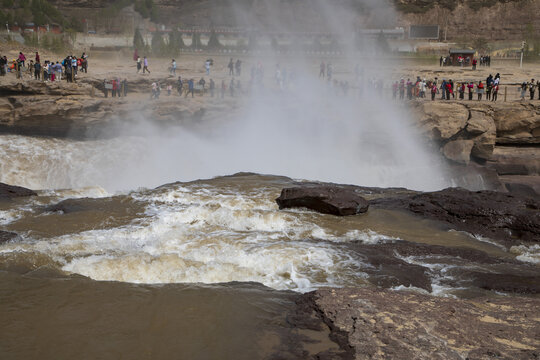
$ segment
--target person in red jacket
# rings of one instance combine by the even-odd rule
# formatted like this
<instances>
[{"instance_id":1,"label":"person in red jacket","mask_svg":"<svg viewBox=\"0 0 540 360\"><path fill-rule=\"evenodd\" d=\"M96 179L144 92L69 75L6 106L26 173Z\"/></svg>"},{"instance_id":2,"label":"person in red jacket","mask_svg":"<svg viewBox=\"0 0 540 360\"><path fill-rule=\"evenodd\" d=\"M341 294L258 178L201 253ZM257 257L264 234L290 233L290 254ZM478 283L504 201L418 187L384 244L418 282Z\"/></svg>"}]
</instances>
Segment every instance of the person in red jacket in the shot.
<instances>
[{"instance_id":1,"label":"person in red jacket","mask_svg":"<svg viewBox=\"0 0 540 360\"><path fill-rule=\"evenodd\" d=\"M480 81L477 86L478 101L480 101L482 100L482 96L484 92L484 84Z\"/></svg>"},{"instance_id":2,"label":"person in red jacket","mask_svg":"<svg viewBox=\"0 0 540 360\"><path fill-rule=\"evenodd\" d=\"M475 70L476 70L477 60L475 57L472 61L472 69Z\"/></svg>"},{"instance_id":3,"label":"person in red jacket","mask_svg":"<svg viewBox=\"0 0 540 360\"><path fill-rule=\"evenodd\" d=\"M467 85L468 91L468 95L469 95L468 99L471 100L473 99L473 93L474 85L472 81Z\"/></svg>"}]
</instances>

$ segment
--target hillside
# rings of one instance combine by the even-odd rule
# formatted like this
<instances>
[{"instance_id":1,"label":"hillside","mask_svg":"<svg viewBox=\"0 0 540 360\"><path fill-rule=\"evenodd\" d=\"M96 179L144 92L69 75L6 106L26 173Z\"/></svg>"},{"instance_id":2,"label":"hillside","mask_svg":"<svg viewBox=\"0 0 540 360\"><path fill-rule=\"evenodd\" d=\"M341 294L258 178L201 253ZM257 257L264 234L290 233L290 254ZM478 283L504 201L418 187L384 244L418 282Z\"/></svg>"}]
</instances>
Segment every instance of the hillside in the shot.
<instances>
[{"instance_id":1,"label":"hillside","mask_svg":"<svg viewBox=\"0 0 540 360\"><path fill-rule=\"evenodd\" d=\"M128 6L133 8L140 16L165 25L196 26L257 27L269 30L316 31L332 31L346 23L369 28L374 28L402 26L406 27L411 24L438 24L441 28L441 38L457 42L479 38L489 41L519 41L540 36L540 1L536 0L389 0L391 4L385 1L365 0L335 0L331 2L322 0L315 1L305 0L218 0L47 0L68 18L62 22L78 30L83 29L82 23L98 32L109 31L113 27L117 31L132 31L134 20L122 21L120 10ZM46 0L28 0L22 1L2 0L4 7L0 14L0 20L21 20L30 21L37 16L28 10L21 10L23 4L46 3Z\"/></svg>"}]
</instances>

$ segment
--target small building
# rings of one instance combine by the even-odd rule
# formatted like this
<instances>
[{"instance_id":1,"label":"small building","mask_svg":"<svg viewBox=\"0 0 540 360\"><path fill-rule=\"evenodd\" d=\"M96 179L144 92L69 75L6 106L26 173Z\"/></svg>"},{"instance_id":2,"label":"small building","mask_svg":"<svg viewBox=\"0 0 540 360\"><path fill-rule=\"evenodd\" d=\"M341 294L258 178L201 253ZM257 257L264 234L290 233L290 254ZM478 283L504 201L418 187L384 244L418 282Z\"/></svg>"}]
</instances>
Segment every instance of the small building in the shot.
<instances>
[{"instance_id":1,"label":"small building","mask_svg":"<svg viewBox=\"0 0 540 360\"><path fill-rule=\"evenodd\" d=\"M465 49L450 49L449 54L449 56L450 64L454 66L460 66L460 62L459 59L462 58L463 60L463 66L472 66L472 61L476 52L475 50Z\"/></svg>"}]
</instances>

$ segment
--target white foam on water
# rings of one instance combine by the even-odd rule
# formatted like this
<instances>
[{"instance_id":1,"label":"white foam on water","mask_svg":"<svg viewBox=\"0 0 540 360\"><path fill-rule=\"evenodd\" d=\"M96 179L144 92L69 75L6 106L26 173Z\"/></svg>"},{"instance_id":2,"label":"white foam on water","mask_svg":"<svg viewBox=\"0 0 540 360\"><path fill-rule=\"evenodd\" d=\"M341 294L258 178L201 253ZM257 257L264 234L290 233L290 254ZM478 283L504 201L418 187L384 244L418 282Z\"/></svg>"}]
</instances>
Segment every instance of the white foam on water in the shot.
<instances>
[{"instance_id":1,"label":"white foam on water","mask_svg":"<svg viewBox=\"0 0 540 360\"><path fill-rule=\"evenodd\" d=\"M536 244L535 245L527 246L525 245L513 246L510 248L510 252L516 255L516 259L520 261L535 264L540 264L540 245Z\"/></svg>"},{"instance_id":2,"label":"white foam on water","mask_svg":"<svg viewBox=\"0 0 540 360\"><path fill-rule=\"evenodd\" d=\"M22 249L45 254L55 261L63 265L63 270L88 276L97 280L110 280L140 283L168 283L172 282L207 283L238 281L255 281L276 289L290 289L303 292L323 286L341 286L352 285L365 281L366 276L361 269L367 266L346 251L325 240L338 238L336 234L324 230L307 216L300 216L296 213L279 211L272 199L274 190L265 190L250 192L249 196L240 192L224 192L219 188L181 185L176 185L169 188L131 193L133 197L146 202L146 217L128 225L111 229L94 230L33 242L28 241L11 246L12 250ZM370 236L377 237L373 231Z\"/></svg>"},{"instance_id":3,"label":"white foam on water","mask_svg":"<svg viewBox=\"0 0 540 360\"><path fill-rule=\"evenodd\" d=\"M395 252L394 253L396 257L410 264L421 266L429 269L429 273L431 280L431 286L432 290L430 294L442 297L455 297L452 292L464 288L443 285L450 280L455 280L455 278L449 274L452 269L457 268L462 268L467 267L466 265L450 264L444 262L449 258L446 256L402 256Z\"/></svg>"},{"instance_id":4,"label":"white foam on water","mask_svg":"<svg viewBox=\"0 0 540 360\"><path fill-rule=\"evenodd\" d=\"M0 210L0 225L4 226L10 223L18 220L23 217L23 213L24 212L19 209L11 209L7 210Z\"/></svg>"},{"instance_id":5,"label":"white foam on water","mask_svg":"<svg viewBox=\"0 0 540 360\"><path fill-rule=\"evenodd\" d=\"M68 199L85 198L104 198L113 195L103 188L99 186L87 186L87 187L71 189L44 190L39 191L37 195L44 196L55 197L57 201L62 200Z\"/></svg>"}]
</instances>

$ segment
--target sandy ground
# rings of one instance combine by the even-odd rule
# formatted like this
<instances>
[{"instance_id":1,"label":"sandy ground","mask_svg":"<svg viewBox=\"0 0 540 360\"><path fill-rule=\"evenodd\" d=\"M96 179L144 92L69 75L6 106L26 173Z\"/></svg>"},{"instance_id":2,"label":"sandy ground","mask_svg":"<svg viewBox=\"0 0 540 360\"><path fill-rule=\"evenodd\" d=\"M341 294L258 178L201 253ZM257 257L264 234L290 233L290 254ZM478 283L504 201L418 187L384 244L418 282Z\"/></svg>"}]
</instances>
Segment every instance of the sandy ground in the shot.
<instances>
[{"instance_id":1,"label":"sandy ground","mask_svg":"<svg viewBox=\"0 0 540 360\"><path fill-rule=\"evenodd\" d=\"M418 76L427 79L451 79L457 83L463 81L485 81L488 75L501 74L501 87L499 99L504 100L505 87L507 94L507 101L519 101L520 92L517 85L532 78L540 80L540 64L525 64L520 69L518 60L492 59L492 67L479 67L474 72L471 68L447 67L440 67L438 61L403 59L383 59L361 58L355 59L299 57L288 56L276 57L265 55L258 56L254 55L247 56L206 54L181 54L176 58L177 66L176 76L170 75L168 70L172 59L158 58L149 56L149 64L150 74L137 74L133 54L127 51L111 52L89 52L89 74L79 74L80 77L91 77L99 79L109 79L117 77L131 81L144 77L153 80L173 82L179 74L185 79L193 78L196 82L202 77L208 82L211 77L219 88L223 79L228 86L231 78L228 74L227 65L231 56L242 60L242 75L234 78L246 84L250 77L250 68L260 62L265 68L265 83L272 84L276 63L289 69L298 69L308 67L311 73L318 75L320 61L332 62L334 69L335 79L352 83L354 67L357 63L364 68L364 76L367 80L385 77L386 96L390 96L391 81L409 78L413 81ZM7 54L9 60L15 58L19 50L10 45L0 43L0 55ZM41 60L60 60L63 56L40 50ZM215 61L210 76L206 76L204 64L209 57ZM35 49L23 48L28 59L34 58ZM150 89L142 91L150 93Z\"/></svg>"}]
</instances>

